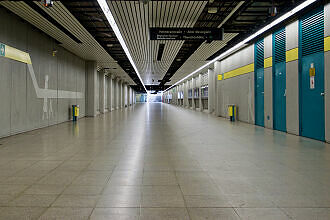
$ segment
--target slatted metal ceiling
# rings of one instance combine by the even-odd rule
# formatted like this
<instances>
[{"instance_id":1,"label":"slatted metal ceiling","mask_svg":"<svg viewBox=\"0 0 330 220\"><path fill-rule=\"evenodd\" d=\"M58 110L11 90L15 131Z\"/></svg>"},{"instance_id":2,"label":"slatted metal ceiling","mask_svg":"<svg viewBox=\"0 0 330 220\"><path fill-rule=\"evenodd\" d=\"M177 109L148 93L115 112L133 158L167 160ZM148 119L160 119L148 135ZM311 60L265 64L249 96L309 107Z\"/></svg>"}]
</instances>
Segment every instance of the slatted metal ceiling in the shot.
<instances>
[{"instance_id":1,"label":"slatted metal ceiling","mask_svg":"<svg viewBox=\"0 0 330 220\"><path fill-rule=\"evenodd\" d=\"M192 27L195 23L201 12L204 8L207 2L205 1L153 1L146 4L136 1L108 1L109 6L122 33L123 33L125 41L127 45L145 84L159 84L157 80L161 80L172 63L181 47L184 41L149 41L149 27ZM157 61L157 54L159 46L161 43L165 44L163 55L161 61Z\"/></svg>"},{"instance_id":2,"label":"slatted metal ceiling","mask_svg":"<svg viewBox=\"0 0 330 220\"><path fill-rule=\"evenodd\" d=\"M180 68L176 73L171 79L171 82L167 83L168 84L173 84L180 80L182 78L195 70L201 66L207 63L207 58L212 54L213 54L222 48L227 45L228 42L238 35L238 33L224 33L224 40L222 41L214 41L210 43L203 43L188 59Z\"/></svg>"},{"instance_id":3,"label":"slatted metal ceiling","mask_svg":"<svg viewBox=\"0 0 330 220\"><path fill-rule=\"evenodd\" d=\"M57 1L54 4L52 8L45 8L38 2L34 2L44 10L82 42L80 44L76 42L64 33L42 16L31 8L29 5L24 2L12 1L2 1L0 4L49 35L61 43L62 46L71 52L86 60L96 60L101 68L111 68L107 71L124 79L128 82L133 85L135 84L131 78L129 78L125 72L117 63L104 49L94 38L64 6L61 2Z\"/></svg>"}]
</instances>

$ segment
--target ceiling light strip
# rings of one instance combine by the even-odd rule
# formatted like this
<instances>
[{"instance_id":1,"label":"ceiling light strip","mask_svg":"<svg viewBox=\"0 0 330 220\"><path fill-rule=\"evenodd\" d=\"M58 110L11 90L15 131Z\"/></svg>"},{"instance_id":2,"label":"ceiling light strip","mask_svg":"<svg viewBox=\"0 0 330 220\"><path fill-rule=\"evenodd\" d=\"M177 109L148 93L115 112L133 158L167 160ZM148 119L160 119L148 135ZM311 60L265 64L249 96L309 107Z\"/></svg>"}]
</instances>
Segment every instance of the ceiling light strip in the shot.
<instances>
[{"instance_id":1,"label":"ceiling light strip","mask_svg":"<svg viewBox=\"0 0 330 220\"><path fill-rule=\"evenodd\" d=\"M293 9L275 20L255 33L248 37L244 40L234 46L207 63L197 69L188 75L177 82L167 89L164 91L167 91L180 83L190 77L212 64L218 60L220 60L225 57L238 50L245 46L247 43L263 33L269 30L283 21L291 17L300 11L314 3L318 1L319 0L306 0L306 1L297 6Z\"/></svg>"},{"instance_id":2,"label":"ceiling light strip","mask_svg":"<svg viewBox=\"0 0 330 220\"><path fill-rule=\"evenodd\" d=\"M146 92L147 90L144 84L137 68L135 64L127 46L118 27L114 18L106 1L107 0L97 0L97 1L101 8L103 12L111 26L111 27L115 34L117 38L125 52L130 62L139 78Z\"/></svg>"}]
</instances>

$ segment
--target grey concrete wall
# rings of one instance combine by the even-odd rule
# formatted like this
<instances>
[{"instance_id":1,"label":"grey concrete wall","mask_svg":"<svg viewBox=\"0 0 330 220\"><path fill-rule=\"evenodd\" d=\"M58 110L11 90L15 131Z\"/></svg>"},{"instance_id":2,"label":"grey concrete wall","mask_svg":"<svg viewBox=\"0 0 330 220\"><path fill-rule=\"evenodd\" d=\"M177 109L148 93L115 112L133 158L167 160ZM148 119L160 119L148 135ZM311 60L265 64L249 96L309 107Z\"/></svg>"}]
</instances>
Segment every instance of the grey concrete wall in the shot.
<instances>
[{"instance_id":1,"label":"grey concrete wall","mask_svg":"<svg viewBox=\"0 0 330 220\"><path fill-rule=\"evenodd\" d=\"M238 116L239 120L250 123L254 123L254 71L246 74L224 80L218 81L217 86L218 86L217 93L217 115L224 117L227 117L227 104L234 104L238 106ZM251 45L225 59L220 62L215 63L215 72L222 74L249 64L254 63L254 49L253 45Z\"/></svg>"},{"instance_id":2,"label":"grey concrete wall","mask_svg":"<svg viewBox=\"0 0 330 220\"><path fill-rule=\"evenodd\" d=\"M87 98L86 102L87 110L87 116L93 117L96 116L97 112L97 101L98 103L96 96L98 92L97 87L97 75L96 62L94 61L87 61L86 64L86 92Z\"/></svg>"},{"instance_id":3,"label":"grey concrete wall","mask_svg":"<svg viewBox=\"0 0 330 220\"><path fill-rule=\"evenodd\" d=\"M28 69L27 64L1 57L0 58L0 137L7 136L51 125L70 120L70 110L72 104L80 104L80 117L85 116L85 98L81 99L74 97L67 99L61 99L55 98L49 99L42 99L38 98ZM5 44L29 53L32 60L32 64L36 77L37 82L40 88L44 88L48 77L48 88L51 89L85 93L85 62L56 44L54 40L39 31L29 24L24 22L13 14L9 13L4 9L0 7L0 41ZM53 49L58 51L56 56L52 56Z\"/></svg>"},{"instance_id":4,"label":"grey concrete wall","mask_svg":"<svg viewBox=\"0 0 330 220\"><path fill-rule=\"evenodd\" d=\"M287 132L293 134L299 135L299 65L298 60L294 60L296 61L287 62L286 65L286 114L287 112L286 120ZM286 49L287 51L298 47L298 21L296 21L286 26Z\"/></svg>"},{"instance_id":5,"label":"grey concrete wall","mask_svg":"<svg viewBox=\"0 0 330 220\"><path fill-rule=\"evenodd\" d=\"M273 76L272 78L273 72L272 67L269 67L264 69L264 122L266 128L268 128L272 129L273 127ZM269 35L264 38L264 59L271 57L272 57L272 35Z\"/></svg>"}]
</instances>

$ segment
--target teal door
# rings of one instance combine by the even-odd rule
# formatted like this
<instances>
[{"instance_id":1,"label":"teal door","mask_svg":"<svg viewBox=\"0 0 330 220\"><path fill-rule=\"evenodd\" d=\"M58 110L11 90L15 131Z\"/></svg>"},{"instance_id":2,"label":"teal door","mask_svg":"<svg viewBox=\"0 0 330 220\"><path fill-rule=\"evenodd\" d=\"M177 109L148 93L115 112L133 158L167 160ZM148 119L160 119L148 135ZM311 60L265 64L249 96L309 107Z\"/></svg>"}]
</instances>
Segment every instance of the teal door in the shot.
<instances>
[{"instance_id":1,"label":"teal door","mask_svg":"<svg viewBox=\"0 0 330 220\"><path fill-rule=\"evenodd\" d=\"M286 33L284 28L273 34L273 129L281 131L286 132Z\"/></svg>"},{"instance_id":2,"label":"teal door","mask_svg":"<svg viewBox=\"0 0 330 220\"><path fill-rule=\"evenodd\" d=\"M255 124L260 126L264 126L264 41L263 39L258 41L257 41L255 45Z\"/></svg>"},{"instance_id":3,"label":"teal door","mask_svg":"<svg viewBox=\"0 0 330 220\"><path fill-rule=\"evenodd\" d=\"M324 141L325 139L325 122L324 89L324 13L323 8L315 11L301 19L299 23L300 47L300 134L303 136Z\"/></svg>"}]
</instances>

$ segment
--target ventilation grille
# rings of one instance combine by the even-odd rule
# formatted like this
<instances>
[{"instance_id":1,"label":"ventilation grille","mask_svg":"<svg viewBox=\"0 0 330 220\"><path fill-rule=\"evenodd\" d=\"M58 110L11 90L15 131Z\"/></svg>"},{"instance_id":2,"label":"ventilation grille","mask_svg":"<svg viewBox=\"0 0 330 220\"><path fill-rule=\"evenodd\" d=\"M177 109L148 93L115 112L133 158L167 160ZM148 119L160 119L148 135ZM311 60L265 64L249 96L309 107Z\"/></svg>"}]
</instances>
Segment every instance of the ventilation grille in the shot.
<instances>
[{"instance_id":1,"label":"ventilation grille","mask_svg":"<svg viewBox=\"0 0 330 220\"><path fill-rule=\"evenodd\" d=\"M203 75L202 73L201 82L201 86L204 86L208 85L208 73L204 73Z\"/></svg>"},{"instance_id":2,"label":"ventilation grille","mask_svg":"<svg viewBox=\"0 0 330 220\"><path fill-rule=\"evenodd\" d=\"M301 36L302 56L306 56L314 53L323 52L324 48L324 11L323 9L301 20Z\"/></svg>"},{"instance_id":3,"label":"ventilation grille","mask_svg":"<svg viewBox=\"0 0 330 220\"><path fill-rule=\"evenodd\" d=\"M264 66L264 41L263 39L256 42L255 47L255 66L256 64L255 68L257 69L265 67Z\"/></svg>"},{"instance_id":4,"label":"ventilation grille","mask_svg":"<svg viewBox=\"0 0 330 220\"><path fill-rule=\"evenodd\" d=\"M286 33L284 28L279 31L275 33L274 34L274 62L277 63L285 62L286 60Z\"/></svg>"}]
</instances>

